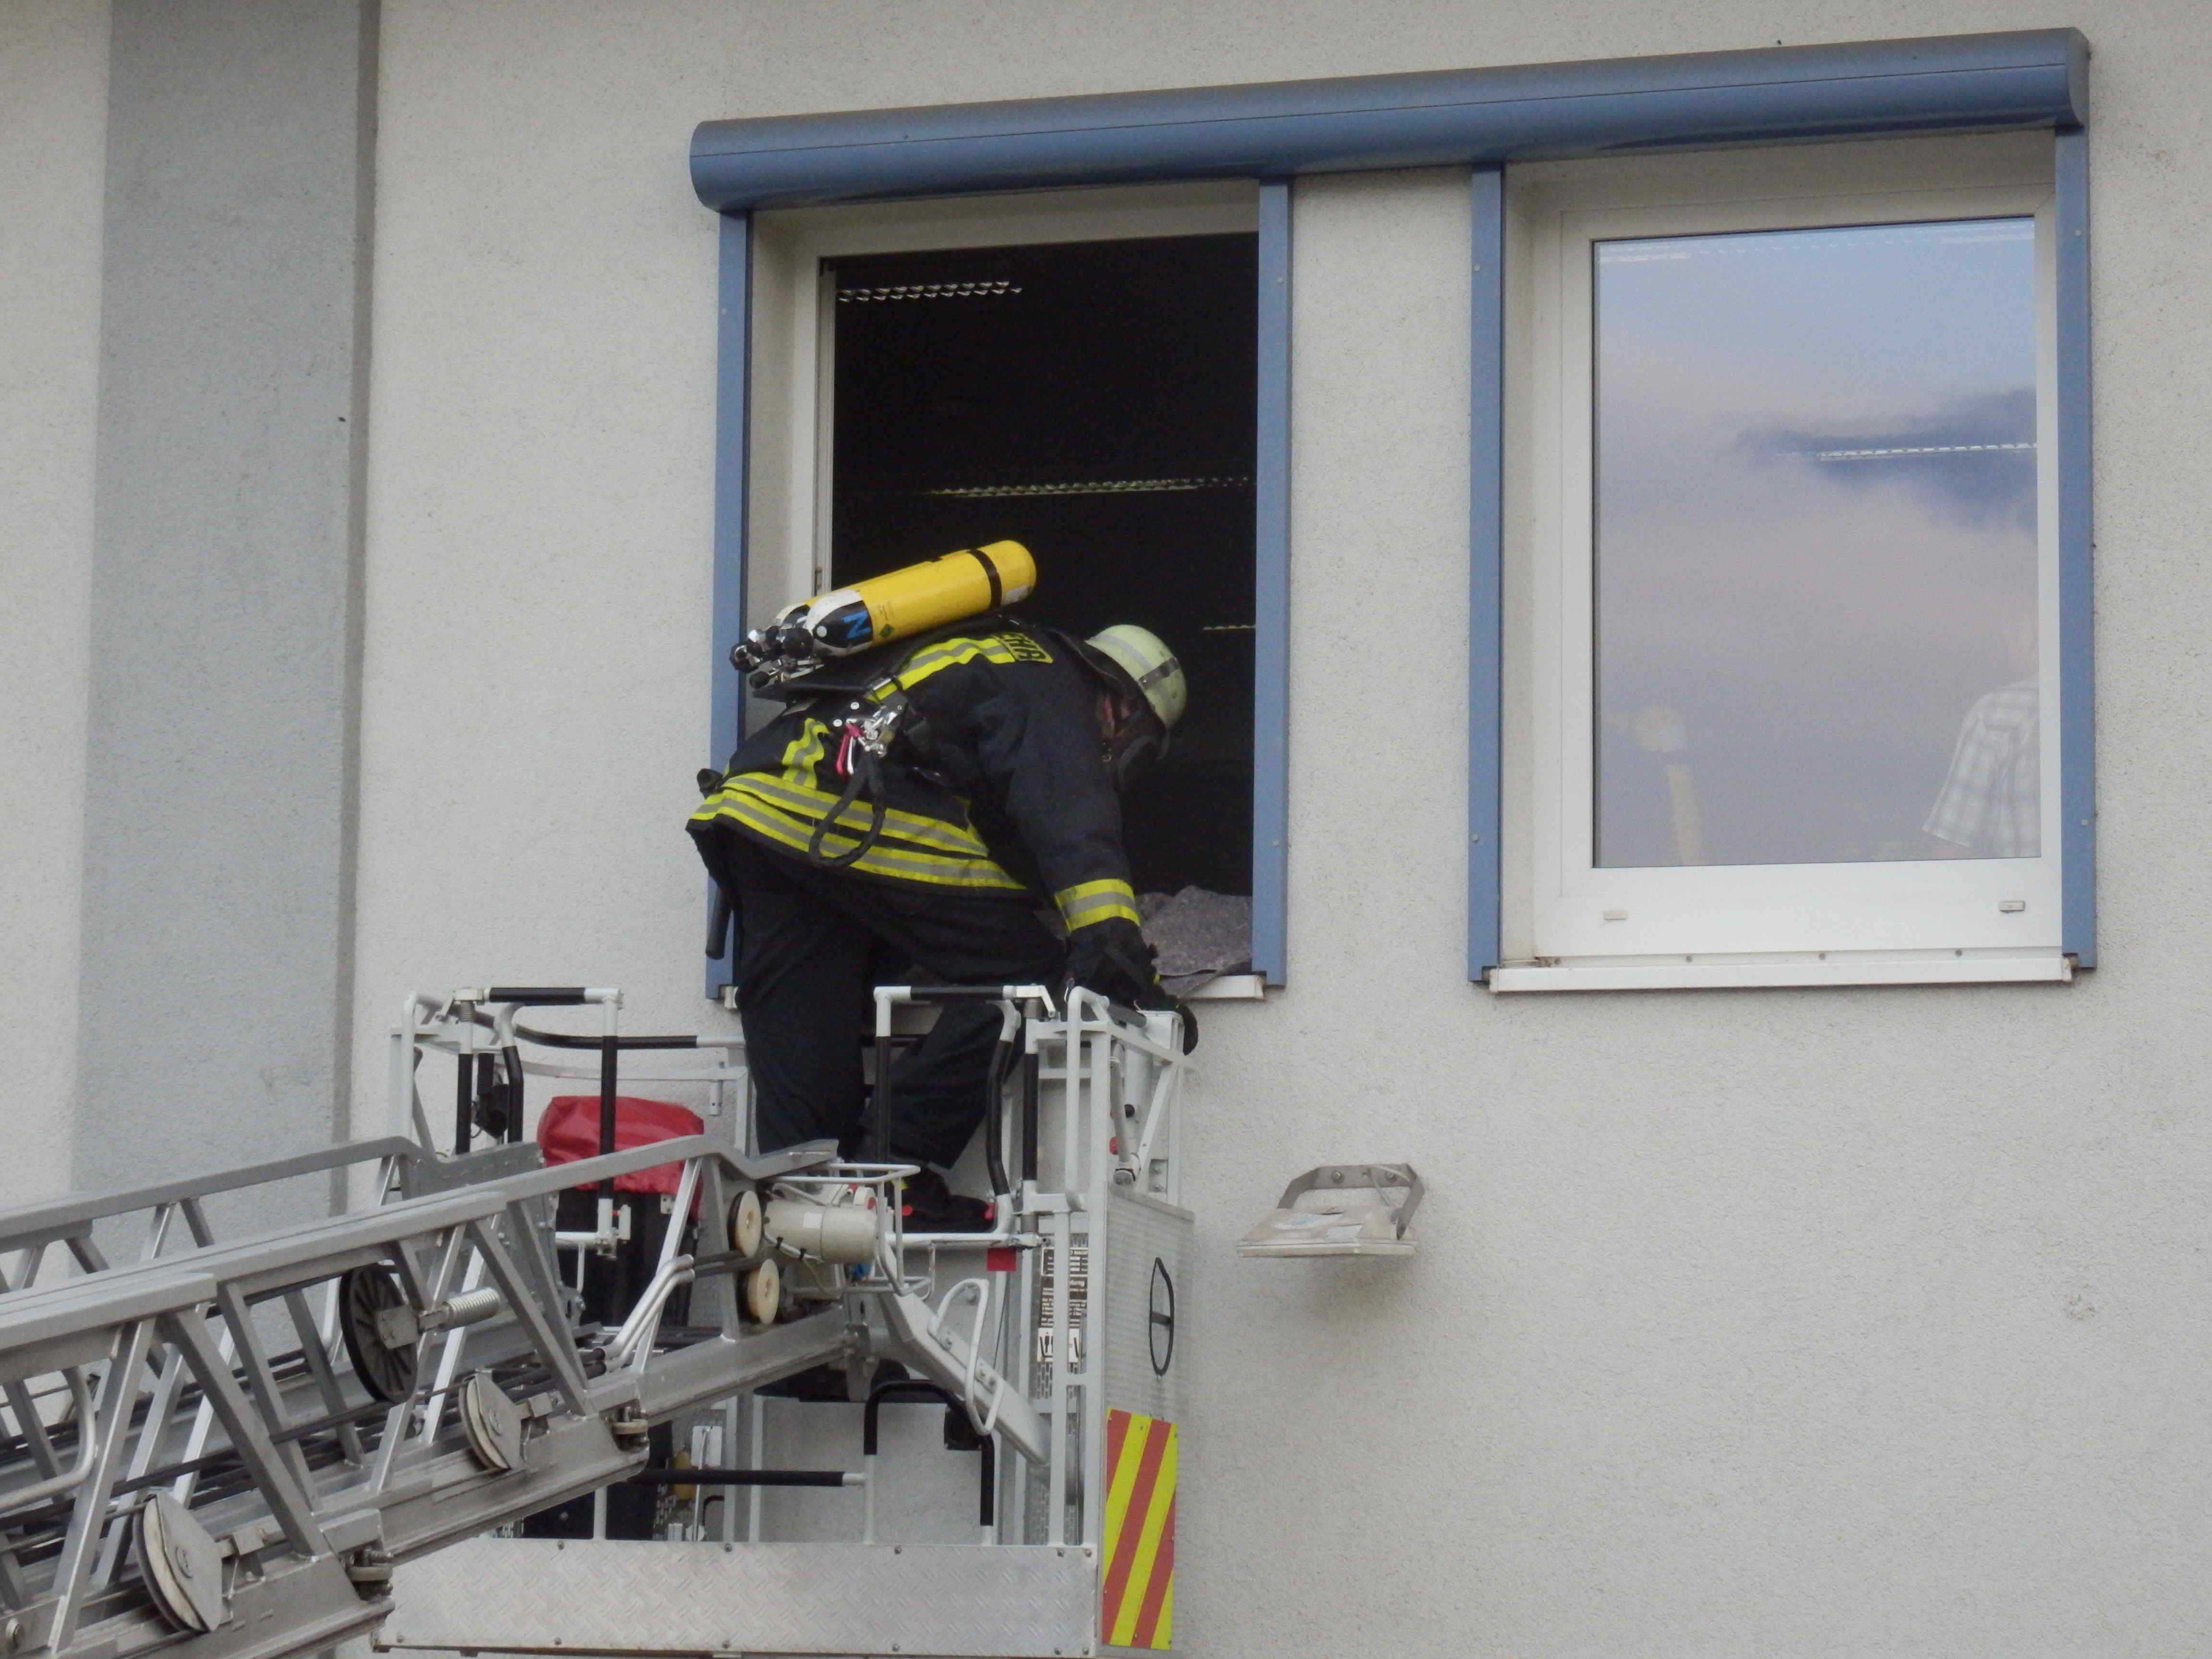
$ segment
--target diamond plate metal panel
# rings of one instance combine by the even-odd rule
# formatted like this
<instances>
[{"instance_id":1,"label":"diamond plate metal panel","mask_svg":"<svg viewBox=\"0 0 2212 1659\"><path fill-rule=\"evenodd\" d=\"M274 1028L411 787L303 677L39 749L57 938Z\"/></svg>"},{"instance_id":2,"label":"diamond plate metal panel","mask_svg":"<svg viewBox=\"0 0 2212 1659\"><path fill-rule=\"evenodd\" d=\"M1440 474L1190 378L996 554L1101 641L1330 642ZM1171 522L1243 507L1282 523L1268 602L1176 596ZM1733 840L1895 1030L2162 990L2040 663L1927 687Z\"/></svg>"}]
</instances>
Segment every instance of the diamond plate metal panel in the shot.
<instances>
[{"instance_id":1,"label":"diamond plate metal panel","mask_svg":"<svg viewBox=\"0 0 2212 1659\"><path fill-rule=\"evenodd\" d=\"M1181 1382L1184 1358L1182 1325L1189 1311L1188 1263L1194 1223L1188 1212L1117 1188L1109 1194L1106 1212L1102 1356L1106 1406L1180 1423L1183 1416Z\"/></svg>"},{"instance_id":2,"label":"diamond plate metal panel","mask_svg":"<svg viewBox=\"0 0 2212 1659\"><path fill-rule=\"evenodd\" d=\"M896 1659L1082 1659L1095 1653L1096 1553L1082 1547L689 1543L477 1539L401 1567L394 1575L392 1610L376 1646L555 1654L662 1655L757 1654L896 1656Z\"/></svg>"}]
</instances>

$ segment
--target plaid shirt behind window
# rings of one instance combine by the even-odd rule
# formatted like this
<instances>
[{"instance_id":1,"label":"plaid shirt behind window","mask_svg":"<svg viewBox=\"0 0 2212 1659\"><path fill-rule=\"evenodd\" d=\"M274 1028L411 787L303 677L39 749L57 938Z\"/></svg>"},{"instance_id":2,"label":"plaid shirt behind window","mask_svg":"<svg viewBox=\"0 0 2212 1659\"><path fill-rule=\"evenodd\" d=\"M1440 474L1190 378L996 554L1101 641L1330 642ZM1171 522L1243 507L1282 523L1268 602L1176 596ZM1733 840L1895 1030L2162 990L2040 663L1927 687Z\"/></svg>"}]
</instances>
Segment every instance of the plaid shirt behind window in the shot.
<instances>
[{"instance_id":1,"label":"plaid shirt behind window","mask_svg":"<svg viewBox=\"0 0 2212 1659\"><path fill-rule=\"evenodd\" d=\"M2037 684L2032 678L1983 695L1973 705L1963 723L1947 781L1923 827L1924 832L1984 857L2034 857L2039 854L2039 727Z\"/></svg>"}]
</instances>

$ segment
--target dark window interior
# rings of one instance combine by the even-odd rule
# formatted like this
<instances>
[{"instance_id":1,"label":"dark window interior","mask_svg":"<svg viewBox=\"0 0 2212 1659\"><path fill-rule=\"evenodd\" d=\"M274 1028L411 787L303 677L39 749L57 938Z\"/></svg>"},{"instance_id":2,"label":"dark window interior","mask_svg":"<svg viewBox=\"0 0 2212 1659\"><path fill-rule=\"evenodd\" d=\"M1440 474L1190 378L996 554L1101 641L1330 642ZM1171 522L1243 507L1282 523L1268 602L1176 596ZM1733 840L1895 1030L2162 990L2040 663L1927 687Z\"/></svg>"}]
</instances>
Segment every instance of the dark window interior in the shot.
<instances>
[{"instance_id":1,"label":"dark window interior","mask_svg":"<svg viewBox=\"0 0 2212 1659\"><path fill-rule=\"evenodd\" d=\"M1191 701L1170 757L1139 786L1126 805L1127 837L1138 890L1173 892L1189 884L1236 895L1251 892L1256 237L1242 234L1039 246L836 262L831 580L840 585L948 550L1007 538L1026 544L1039 567L1037 592L1024 609L1038 621L1085 635L1115 621L1142 623L1164 637L1185 665Z\"/></svg>"}]
</instances>

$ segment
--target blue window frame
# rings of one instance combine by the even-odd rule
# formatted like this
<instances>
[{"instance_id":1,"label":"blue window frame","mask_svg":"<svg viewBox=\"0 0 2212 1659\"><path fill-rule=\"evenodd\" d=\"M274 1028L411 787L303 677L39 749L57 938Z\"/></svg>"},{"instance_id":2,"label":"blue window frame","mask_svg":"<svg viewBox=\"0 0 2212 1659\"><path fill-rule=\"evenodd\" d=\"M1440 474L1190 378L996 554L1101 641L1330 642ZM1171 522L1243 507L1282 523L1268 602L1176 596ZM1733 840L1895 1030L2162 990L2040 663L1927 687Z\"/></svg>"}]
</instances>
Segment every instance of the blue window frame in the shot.
<instances>
[{"instance_id":1,"label":"blue window frame","mask_svg":"<svg viewBox=\"0 0 2212 1659\"><path fill-rule=\"evenodd\" d=\"M1255 653L1255 967L1279 985L1286 963L1291 179L1302 173L1460 164L1474 168L1472 449L1468 969L1480 980L1498 960L1499 485L1502 474L1503 164L1539 157L1907 132L2045 126L2057 131L2060 503L2066 949L2083 967L2094 963L2094 811L2091 763L2086 40L2069 28L1879 42L711 122L694 132L690 173L702 203L722 216L714 605L715 647L712 759L727 756L740 731L742 686L725 659L744 617L751 225L755 208L1129 182L1243 176L1261 181L1257 648ZM708 969L710 995L728 974L720 962Z\"/></svg>"}]
</instances>

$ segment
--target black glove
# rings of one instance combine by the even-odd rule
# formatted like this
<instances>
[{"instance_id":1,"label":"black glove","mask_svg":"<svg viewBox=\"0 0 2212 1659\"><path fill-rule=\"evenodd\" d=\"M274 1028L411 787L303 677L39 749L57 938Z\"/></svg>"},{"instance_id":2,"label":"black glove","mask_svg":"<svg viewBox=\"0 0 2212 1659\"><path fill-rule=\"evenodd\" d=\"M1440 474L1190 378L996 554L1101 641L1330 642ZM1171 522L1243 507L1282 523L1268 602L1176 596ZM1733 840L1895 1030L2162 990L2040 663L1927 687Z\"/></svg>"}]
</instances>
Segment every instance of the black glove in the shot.
<instances>
[{"instance_id":1,"label":"black glove","mask_svg":"<svg viewBox=\"0 0 2212 1659\"><path fill-rule=\"evenodd\" d=\"M1115 917L1079 928L1070 937L1066 970L1067 981L1127 1007L1140 1007L1158 993L1158 979L1153 966L1153 951L1134 923Z\"/></svg>"},{"instance_id":2,"label":"black glove","mask_svg":"<svg viewBox=\"0 0 2212 1659\"><path fill-rule=\"evenodd\" d=\"M1111 920L1082 927L1071 936L1066 978L1070 984L1081 986L1121 1006L1141 1010L1174 1012L1182 1017L1182 1049L1188 1054L1197 1044L1197 1021L1190 1010L1162 986L1155 966L1156 949L1143 939L1140 929L1125 921Z\"/></svg>"}]
</instances>

